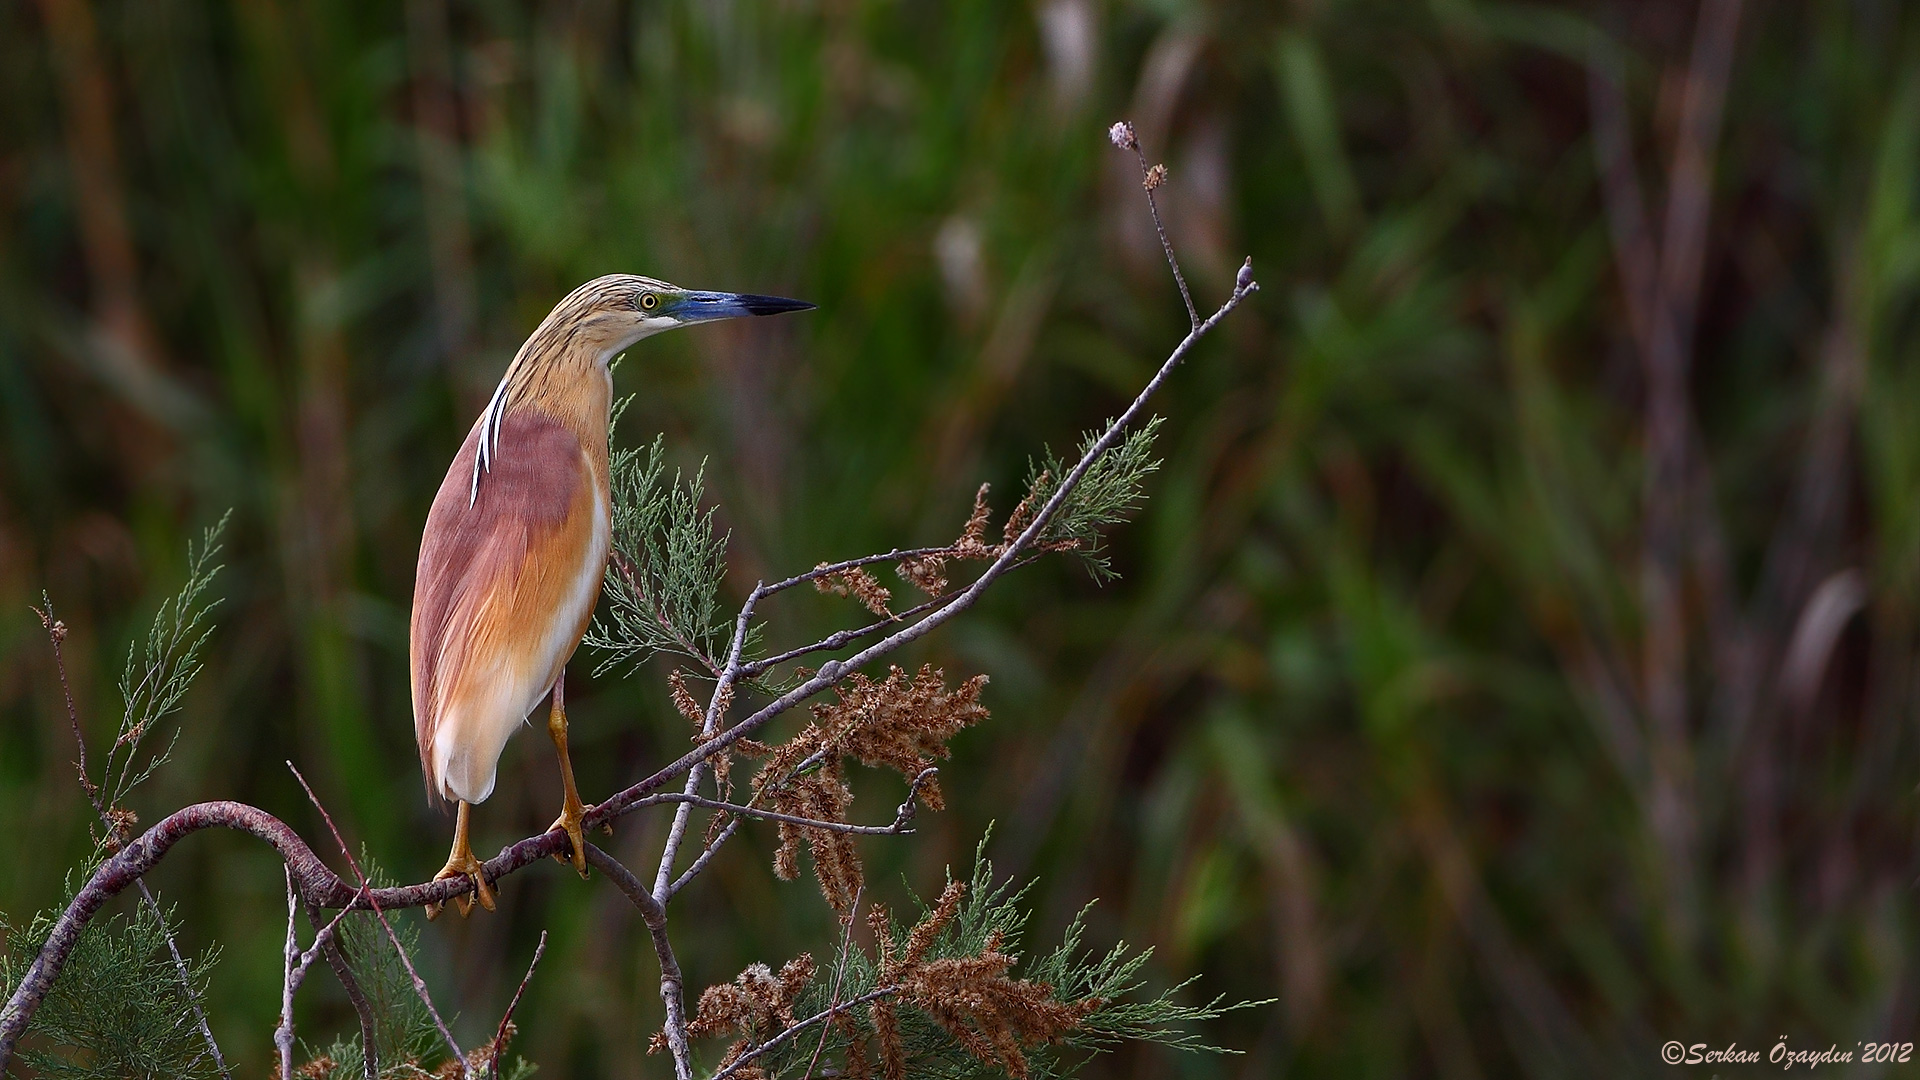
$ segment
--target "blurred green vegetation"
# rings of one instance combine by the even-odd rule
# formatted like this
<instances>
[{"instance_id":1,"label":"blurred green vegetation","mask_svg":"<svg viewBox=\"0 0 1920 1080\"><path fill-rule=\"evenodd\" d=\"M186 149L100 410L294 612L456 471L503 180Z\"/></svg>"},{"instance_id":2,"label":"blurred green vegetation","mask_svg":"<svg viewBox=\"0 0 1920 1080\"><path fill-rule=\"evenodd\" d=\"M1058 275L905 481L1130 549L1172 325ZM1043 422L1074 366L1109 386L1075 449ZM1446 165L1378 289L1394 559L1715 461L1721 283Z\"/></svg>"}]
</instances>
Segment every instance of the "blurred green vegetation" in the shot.
<instances>
[{"instance_id":1,"label":"blurred green vegetation","mask_svg":"<svg viewBox=\"0 0 1920 1080\"><path fill-rule=\"evenodd\" d=\"M90 821L35 601L45 587L68 622L72 688L95 745L115 729L123 652L182 578L185 540L233 507L224 602L173 760L134 802L145 822L197 798L245 799L323 836L282 762L296 759L351 835L403 879L438 867L451 823L422 797L406 690L406 622L419 529L448 459L524 334L572 284L611 270L816 301L809 315L680 332L638 345L619 370L629 444L662 432L678 464L707 460L740 595L756 577L955 533L981 480L1008 510L1031 457L1113 414L1186 328L1126 158L1106 144L1105 125L1127 117L1170 171L1168 224L1204 306L1251 252L1264 291L1194 355L1161 400L1166 458L1140 522L1112 537L1117 582L1097 589L1069 562L1037 567L904 661L990 674L991 721L961 737L946 780L952 806L910 841L863 844L881 900L931 893L994 818L1000 870L1040 878L1040 940L1097 895L1087 940L1151 943L1159 986L1198 971L1204 993L1283 999L1207 1031L1243 1058L1121 1053L1090 1076L1609 1076L1656 1072L1661 1041L1813 1045L1916 1036L1915 631L1920 588L1920 375L1914 337L1920 254L1920 24L1898 1L1746 6L1711 164L1700 272L1662 280L1658 304L1696 288L1681 475L1650 470L1643 337L1599 163L1642 186L1654 239L1670 234L1669 164L1685 138L1695 5L1067 0L1031 2L375 3L42 0L0 5L0 866L0 908L20 920L56 899ZM554 1077L661 1075L642 1048L660 1013L644 929L615 891L549 866L504 881L499 914L427 927L421 960L466 1036L492 1027L543 926L553 940L520 1012L516 1048ZM220 943L209 1008L227 1055L263 1076L278 996L282 876L269 851L244 837L197 835L151 878L197 948ZM833 941L832 918L810 885L772 879L766 830L750 828L683 903L673 933L693 987ZM575 760L587 799L625 785L687 745L658 670L591 681L585 654L572 667ZM475 830L481 851L547 825L560 797L545 739L515 739ZM801 596L773 611L775 647L859 617L845 601ZM300 1033L314 1042L348 1022L344 1001L316 975ZM1632 161L1594 135L1611 72ZM657 818L610 841L635 859L659 847ZM881 817L899 791L870 780L860 801Z\"/></svg>"}]
</instances>

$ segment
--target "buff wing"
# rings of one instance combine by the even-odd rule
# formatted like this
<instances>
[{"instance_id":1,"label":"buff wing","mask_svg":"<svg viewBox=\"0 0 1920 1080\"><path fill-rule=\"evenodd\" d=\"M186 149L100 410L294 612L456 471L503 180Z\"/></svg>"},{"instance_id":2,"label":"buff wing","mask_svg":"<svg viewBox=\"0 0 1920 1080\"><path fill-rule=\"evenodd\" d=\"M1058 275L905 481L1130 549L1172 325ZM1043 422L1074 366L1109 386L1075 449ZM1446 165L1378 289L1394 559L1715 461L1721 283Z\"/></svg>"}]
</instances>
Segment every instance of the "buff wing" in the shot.
<instances>
[{"instance_id":1,"label":"buff wing","mask_svg":"<svg viewBox=\"0 0 1920 1080\"><path fill-rule=\"evenodd\" d=\"M416 734L428 791L446 798L479 803L492 792L498 759L508 737L543 697L579 643L597 598L609 546L607 483L570 428L538 412L519 409L502 418L488 468L474 488L473 473L482 425L470 431L434 500L422 538L411 623L410 656Z\"/></svg>"}]
</instances>

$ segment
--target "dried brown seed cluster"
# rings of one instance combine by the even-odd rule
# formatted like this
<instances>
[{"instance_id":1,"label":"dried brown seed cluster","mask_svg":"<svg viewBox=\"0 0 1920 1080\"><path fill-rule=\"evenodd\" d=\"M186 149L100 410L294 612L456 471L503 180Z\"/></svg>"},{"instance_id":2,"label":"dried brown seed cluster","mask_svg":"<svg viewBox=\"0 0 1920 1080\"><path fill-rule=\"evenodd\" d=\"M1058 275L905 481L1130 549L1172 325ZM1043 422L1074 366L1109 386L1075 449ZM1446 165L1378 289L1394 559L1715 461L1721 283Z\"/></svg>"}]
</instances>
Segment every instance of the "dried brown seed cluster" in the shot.
<instances>
[{"instance_id":1,"label":"dried brown seed cluster","mask_svg":"<svg viewBox=\"0 0 1920 1080\"><path fill-rule=\"evenodd\" d=\"M1156 164L1147 170L1143 178L1143 187L1150 192L1156 190L1165 184L1169 175L1167 168L1164 164Z\"/></svg>"},{"instance_id":2,"label":"dried brown seed cluster","mask_svg":"<svg viewBox=\"0 0 1920 1080\"><path fill-rule=\"evenodd\" d=\"M1004 544L1012 544L1032 522L1037 511L1035 493L1045 489L1051 480L1051 473L1043 470L1035 480L1029 491L1016 506L1004 524L1002 539Z\"/></svg>"},{"instance_id":3,"label":"dried brown seed cluster","mask_svg":"<svg viewBox=\"0 0 1920 1080\"><path fill-rule=\"evenodd\" d=\"M833 756L851 756L871 767L889 767L911 781L937 760L951 756L946 742L963 730L986 719L990 713L978 700L989 678L976 674L949 691L942 671L926 664L912 677L894 665L885 680L877 683L857 673L835 688L840 701L812 706L816 719L826 734L821 744ZM943 798L936 779L923 788L923 798L929 809L944 809Z\"/></svg>"},{"instance_id":4,"label":"dried brown seed cluster","mask_svg":"<svg viewBox=\"0 0 1920 1080\"><path fill-rule=\"evenodd\" d=\"M460 1060L451 1058L445 1061L431 1074L426 1073L415 1065L412 1071L402 1075L432 1076L436 1080L460 1080L464 1075L483 1076L495 1075L492 1070L496 1060L517 1032L517 1025L509 1020L493 1039L467 1052L464 1071ZM409 1061L402 1064L413 1064Z\"/></svg>"},{"instance_id":5,"label":"dried brown seed cluster","mask_svg":"<svg viewBox=\"0 0 1920 1080\"><path fill-rule=\"evenodd\" d=\"M703 728L705 716L704 711L686 684L685 670L677 669L668 676L671 699L677 711L699 729Z\"/></svg>"},{"instance_id":6,"label":"dried brown seed cluster","mask_svg":"<svg viewBox=\"0 0 1920 1080\"><path fill-rule=\"evenodd\" d=\"M814 579L814 585L818 591L856 599L876 615L889 618L892 614L889 607L890 591L884 587L865 568L856 567L833 572ZM830 564L822 563L814 569L820 569Z\"/></svg>"},{"instance_id":7,"label":"dried brown seed cluster","mask_svg":"<svg viewBox=\"0 0 1920 1080\"><path fill-rule=\"evenodd\" d=\"M943 553L934 553L903 560L897 565L896 572L903 578L929 596L939 596L945 592L949 583L945 570L947 556Z\"/></svg>"},{"instance_id":8,"label":"dried brown seed cluster","mask_svg":"<svg viewBox=\"0 0 1920 1080\"><path fill-rule=\"evenodd\" d=\"M778 826L778 842L773 869L782 880L793 880L798 874L797 851L803 838L814 860L816 875L824 897L838 913L849 912L864 879L853 837L842 832L781 822ZM777 812L824 821L844 822L853 797L837 763L812 773L795 776L765 799Z\"/></svg>"},{"instance_id":9,"label":"dried brown seed cluster","mask_svg":"<svg viewBox=\"0 0 1920 1080\"><path fill-rule=\"evenodd\" d=\"M797 1023L794 1008L802 991L810 984L817 968L810 954L802 954L784 965L777 975L764 964L751 964L730 984L710 986L701 994L695 1017L686 1025L689 1037L700 1038L735 1033L739 1038L730 1046L718 1069L725 1070L752 1046ZM664 1030L653 1035L649 1042L648 1053L659 1053L669 1049ZM737 1077L764 1078L765 1074L757 1065L750 1065L733 1074Z\"/></svg>"},{"instance_id":10,"label":"dried brown seed cluster","mask_svg":"<svg viewBox=\"0 0 1920 1080\"><path fill-rule=\"evenodd\" d=\"M867 917L875 939L875 991L893 991L868 1002L871 1037L857 1024L853 1010L840 1009L828 1020L846 1040L845 1075L855 1080L866 1080L877 1072L888 1080L906 1080L909 1056L901 1032L900 1009L907 1006L925 1014L973 1058L1022 1079L1030 1074L1026 1052L1034 1046L1059 1041L1105 1002L1097 997L1069 1002L1055 1000L1051 984L1008 977L1017 957L1007 951L1000 932L990 934L976 955L933 958L929 956L958 915L968 887L962 882L949 882L933 909L898 942L886 908L875 906ZM796 1025L795 1002L816 973L812 957L803 954L775 975L763 964L752 965L730 984L710 987L700 997L697 1016L687 1028L690 1036L738 1035L719 1067L724 1070L749 1049ZM733 1075L764 1079L767 1074L754 1062ZM663 1031L652 1036L649 1052L663 1052L668 1045Z\"/></svg>"},{"instance_id":11,"label":"dried brown seed cluster","mask_svg":"<svg viewBox=\"0 0 1920 1080\"><path fill-rule=\"evenodd\" d=\"M892 768L911 781L936 761L950 755L945 742L962 730L987 718L989 712L978 700L988 678L980 674L948 690L941 671L928 664L911 676L897 666L879 683L857 673L835 688L839 701L813 706L815 720L777 750L740 740L741 751L768 755L752 782L755 803L783 814L842 823L853 796L844 776L844 760L851 757L869 766ZM781 822L774 866L777 875L791 881L798 874L797 851L803 838L813 855L823 894L836 911L846 914L863 881L856 848L849 834ZM943 797L936 780L927 782L920 792L930 809L943 809ZM817 757L818 769L800 773L801 764Z\"/></svg>"},{"instance_id":12,"label":"dried brown seed cluster","mask_svg":"<svg viewBox=\"0 0 1920 1080\"><path fill-rule=\"evenodd\" d=\"M132 836L139 824L138 814L133 810L122 807L113 807L104 811L107 828L106 834L101 841L107 851L117 853ZM90 824L88 833L92 836L92 828Z\"/></svg>"},{"instance_id":13,"label":"dried brown seed cluster","mask_svg":"<svg viewBox=\"0 0 1920 1080\"><path fill-rule=\"evenodd\" d=\"M987 499L991 485L982 484L976 493L973 509L959 537L945 550L903 560L896 568L896 573L930 596L939 596L947 590L949 583L945 570L948 560L990 560L999 556L1004 550L1004 546L991 546L985 543L985 532L990 520L991 511Z\"/></svg>"},{"instance_id":14,"label":"dried brown seed cluster","mask_svg":"<svg viewBox=\"0 0 1920 1080\"><path fill-rule=\"evenodd\" d=\"M331 1057L323 1054L314 1058L305 1064L295 1069L293 1075L300 1080L325 1080L338 1065ZM270 1080L281 1080L281 1064L276 1056L269 1073Z\"/></svg>"},{"instance_id":15,"label":"dried brown seed cluster","mask_svg":"<svg viewBox=\"0 0 1920 1080\"><path fill-rule=\"evenodd\" d=\"M905 944L895 947L885 909L876 906L868 917L875 934L880 984L899 987L897 995L874 1002L869 1009L879 1042L882 1071L887 1080L905 1080L905 1060L896 1011L904 1003L925 1012L969 1054L984 1063L997 1064L1015 1078L1028 1076L1025 1047L1058 1040L1102 1004L1098 998L1066 1003L1055 1000L1050 984L1007 977L1017 957L1005 951L1000 931L992 932L977 956L927 959L928 952L957 913L967 886L950 881L935 908L910 931Z\"/></svg>"},{"instance_id":16,"label":"dried brown seed cluster","mask_svg":"<svg viewBox=\"0 0 1920 1080\"><path fill-rule=\"evenodd\" d=\"M685 669L676 669L668 678L671 699L676 710L695 727L691 737L697 744L705 740L705 710L687 684ZM731 747L715 753L708 760L708 766L712 768L722 801L730 796L730 772L733 755ZM734 687L730 684L723 687L715 714L724 716L731 702ZM725 815L717 815L709 824L709 833L707 839L711 840Z\"/></svg>"}]
</instances>

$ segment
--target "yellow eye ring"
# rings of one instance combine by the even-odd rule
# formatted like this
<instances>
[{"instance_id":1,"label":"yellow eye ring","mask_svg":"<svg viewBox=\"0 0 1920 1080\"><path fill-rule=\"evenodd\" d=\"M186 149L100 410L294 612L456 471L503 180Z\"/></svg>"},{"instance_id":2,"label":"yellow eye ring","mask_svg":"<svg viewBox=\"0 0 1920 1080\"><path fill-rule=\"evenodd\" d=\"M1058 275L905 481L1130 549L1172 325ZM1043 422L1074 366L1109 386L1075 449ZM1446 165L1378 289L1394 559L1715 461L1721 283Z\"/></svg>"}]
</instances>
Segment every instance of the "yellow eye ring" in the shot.
<instances>
[{"instance_id":1,"label":"yellow eye ring","mask_svg":"<svg viewBox=\"0 0 1920 1080\"><path fill-rule=\"evenodd\" d=\"M650 292L644 294L641 298L640 305L643 310L651 311L659 306L659 297L655 294Z\"/></svg>"}]
</instances>

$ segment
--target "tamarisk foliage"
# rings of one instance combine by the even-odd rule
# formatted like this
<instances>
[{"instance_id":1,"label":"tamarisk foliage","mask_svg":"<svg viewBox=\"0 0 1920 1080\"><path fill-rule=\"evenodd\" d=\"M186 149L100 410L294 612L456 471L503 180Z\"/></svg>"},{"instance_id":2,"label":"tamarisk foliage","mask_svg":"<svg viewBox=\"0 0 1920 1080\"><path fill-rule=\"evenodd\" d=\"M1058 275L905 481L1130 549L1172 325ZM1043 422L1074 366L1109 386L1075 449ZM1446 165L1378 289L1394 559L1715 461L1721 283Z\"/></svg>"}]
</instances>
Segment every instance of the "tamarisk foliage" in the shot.
<instances>
[{"instance_id":1,"label":"tamarisk foliage","mask_svg":"<svg viewBox=\"0 0 1920 1080\"><path fill-rule=\"evenodd\" d=\"M119 689L125 708L97 781L86 771L84 740L80 742L80 777L83 788L110 826L97 842L106 851L117 850L138 822L138 816L124 805L127 797L169 759L179 733L176 728L161 750L142 757L143 745L159 723L178 710L182 698L203 667L202 654L213 629L211 616L219 601L206 595L222 568L215 560L222 549L221 540L231 512L203 532L199 545L188 544L186 581L177 593L160 604L143 643L130 643Z\"/></svg>"},{"instance_id":2,"label":"tamarisk foliage","mask_svg":"<svg viewBox=\"0 0 1920 1080\"><path fill-rule=\"evenodd\" d=\"M171 908L163 908L142 881L142 904L133 911L90 926L76 944L67 975L41 1008L39 1030L59 1050L31 1050L22 1055L41 1077L220 1076L225 1066L205 1022L203 1008L207 978L219 955L216 946L191 959L180 953L174 939ZM125 800L169 759L179 731L175 730L157 752L143 753L156 728L175 711L203 666L202 654L213 629L212 615L219 601L207 595L222 567L216 561L229 514L203 532L199 544L188 544L186 581L155 613L143 641L131 642L118 686L123 704L120 721L95 778L88 763L85 738L69 698L78 780L95 811L102 831L93 833L94 850L76 872L82 880L125 843L139 821ZM21 927L0 916L0 985L11 990L53 927L59 909L37 915ZM39 613L56 650L65 637L67 628L54 618L51 600L44 597ZM65 898L78 891L70 872Z\"/></svg>"},{"instance_id":3,"label":"tamarisk foliage","mask_svg":"<svg viewBox=\"0 0 1920 1080\"><path fill-rule=\"evenodd\" d=\"M1150 453L1163 418L1155 415L1096 460L1036 540L1042 550L1073 551L1079 555L1097 582L1117 578L1103 549L1101 529L1128 521L1144 500L1144 479L1161 465ZM1050 499L1073 463L1059 460L1049 447L1040 462L1030 463L1027 495L1005 525L1005 538L1008 543L1024 528L1032 509ZM1100 430L1085 433L1076 456L1084 456L1100 436Z\"/></svg>"},{"instance_id":4,"label":"tamarisk foliage","mask_svg":"<svg viewBox=\"0 0 1920 1080\"><path fill-rule=\"evenodd\" d=\"M680 655L714 669L728 629L717 598L725 572L726 534L714 535L712 507L700 509L704 466L685 479L677 471L670 481L665 478L664 437L657 437L648 447L615 450L610 460L612 555L605 575L606 617L597 617L583 642L606 654L595 674L623 667L630 670L657 652ZM621 400L613 415L614 426L631 399Z\"/></svg>"},{"instance_id":5,"label":"tamarisk foliage","mask_svg":"<svg viewBox=\"0 0 1920 1080\"><path fill-rule=\"evenodd\" d=\"M123 914L94 923L81 935L63 975L36 1014L35 1030L50 1047L25 1049L20 1056L43 1080L120 1080L127 1077L211 1078L219 1075L208 1045L194 1023L193 1002L204 998L208 976L218 957L217 947L185 960L186 982L168 952L170 910L142 904ZM41 912L23 927L0 920L6 944L0 951L0 984L11 989L31 962L59 912ZM67 895L75 891L74 877L69 875Z\"/></svg>"},{"instance_id":6,"label":"tamarisk foliage","mask_svg":"<svg viewBox=\"0 0 1920 1080\"><path fill-rule=\"evenodd\" d=\"M995 884L983 837L968 881L949 880L938 899L909 924L876 904L866 916L876 944L871 952L848 941L824 980L810 955L796 957L775 974L764 964L751 965L731 983L711 986L702 994L688 1033L699 1038L732 1037L712 1075L754 1080L819 1071L817 1052L834 1061L837 1075L860 1078L958 1078L998 1072L1023 1080L1048 1080L1073 1074L1090 1055L1125 1040L1148 1042L1185 1050L1227 1052L1198 1040L1191 1025L1268 1002L1181 1004L1174 1000L1184 983L1151 998L1137 998L1141 970L1153 950L1131 951L1123 942L1101 956L1081 951L1085 911L1068 926L1059 945L1021 965L1020 945L1028 916L1021 906L1027 889ZM655 1035L649 1049L657 1052L668 1046L664 1031ZM797 1037L824 1024L823 1037Z\"/></svg>"}]
</instances>

